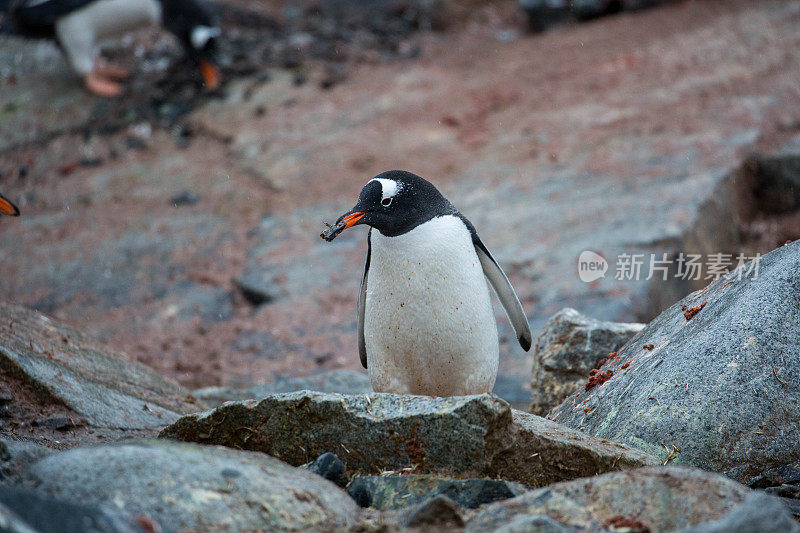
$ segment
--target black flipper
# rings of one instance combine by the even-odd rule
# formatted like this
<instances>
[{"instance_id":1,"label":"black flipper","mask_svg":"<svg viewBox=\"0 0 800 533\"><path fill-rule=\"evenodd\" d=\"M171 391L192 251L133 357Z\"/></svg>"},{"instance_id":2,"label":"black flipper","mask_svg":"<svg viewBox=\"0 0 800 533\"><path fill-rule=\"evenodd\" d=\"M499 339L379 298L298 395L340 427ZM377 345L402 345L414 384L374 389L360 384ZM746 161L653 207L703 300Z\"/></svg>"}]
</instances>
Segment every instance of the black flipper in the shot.
<instances>
[{"instance_id":1,"label":"black flipper","mask_svg":"<svg viewBox=\"0 0 800 533\"><path fill-rule=\"evenodd\" d=\"M368 273L370 264L371 250L371 228L367 238L368 247L363 275L360 290L358 302L358 346L361 363L364 368L368 368L364 331L366 296Z\"/></svg>"},{"instance_id":2,"label":"black flipper","mask_svg":"<svg viewBox=\"0 0 800 533\"><path fill-rule=\"evenodd\" d=\"M464 216L458 214L470 231L475 249L483 270L484 274L489 281L508 316L517 338L521 346L525 351L529 351L532 343L532 336L527 319L521 304L515 292L503 270L495 260L479 237L474 227Z\"/></svg>"}]
</instances>

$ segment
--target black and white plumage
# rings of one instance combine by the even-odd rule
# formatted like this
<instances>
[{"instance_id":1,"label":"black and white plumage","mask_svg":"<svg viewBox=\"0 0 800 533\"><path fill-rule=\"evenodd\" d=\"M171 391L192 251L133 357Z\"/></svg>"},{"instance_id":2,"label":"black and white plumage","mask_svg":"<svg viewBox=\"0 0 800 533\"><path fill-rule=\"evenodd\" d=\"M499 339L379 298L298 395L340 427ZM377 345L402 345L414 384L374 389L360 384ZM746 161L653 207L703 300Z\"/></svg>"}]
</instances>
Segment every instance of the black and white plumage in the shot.
<instances>
[{"instance_id":1,"label":"black and white plumage","mask_svg":"<svg viewBox=\"0 0 800 533\"><path fill-rule=\"evenodd\" d=\"M121 93L122 87L115 81L126 76L125 70L118 67L100 68L96 65L97 46L103 40L119 37L128 32L152 25L161 25L176 36L186 50L197 63L206 84L210 88L216 88L219 82L219 70L215 65L216 41L221 32L206 9L196 0L19 0L11 4L10 18L17 33L23 36L39 38L53 38L58 42L74 71L83 77L89 90L104 96L111 96Z\"/></svg>"},{"instance_id":2,"label":"black and white plumage","mask_svg":"<svg viewBox=\"0 0 800 533\"><path fill-rule=\"evenodd\" d=\"M1 194L0 195L0 213L6 215L15 216L19 216L20 212L17 206Z\"/></svg>"},{"instance_id":3,"label":"black and white plumage","mask_svg":"<svg viewBox=\"0 0 800 533\"><path fill-rule=\"evenodd\" d=\"M429 182L409 172L389 171L373 178L362 188L357 205L322 236L330 241L343 230L358 224L369 224L368 250L358 303L358 345L362 363L368 370L375 391L446 396L491 392L497 373L499 349L497 330L486 279L492 285L510 320L522 349L529 350L532 341L530 329L522 307L506 276L479 237L473 225Z\"/></svg>"}]
</instances>

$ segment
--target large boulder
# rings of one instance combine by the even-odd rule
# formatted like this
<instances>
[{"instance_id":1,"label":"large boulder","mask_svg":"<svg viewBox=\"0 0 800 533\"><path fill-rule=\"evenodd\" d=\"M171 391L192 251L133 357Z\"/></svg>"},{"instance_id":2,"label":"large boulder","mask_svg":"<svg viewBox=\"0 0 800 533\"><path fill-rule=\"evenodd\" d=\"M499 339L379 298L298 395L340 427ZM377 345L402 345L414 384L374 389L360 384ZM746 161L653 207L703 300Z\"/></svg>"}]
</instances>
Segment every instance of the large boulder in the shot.
<instances>
[{"instance_id":1,"label":"large boulder","mask_svg":"<svg viewBox=\"0 0 800 533\"><path fill-rule=\"evenodd\" d=\"M788 510L776 498L755 492L723 476L685 467L651 467L559 483L483 507L467 524L467 531L524 531L539 526L545 531L599 530L626 527L633 531L649 531L653 533L676 530L727 518L729 524L741 523L740 517L749 513L753 519L753 501L748 501L748 496L753 495L764 505L764 512L760 513L761 525L749 531L800 531L800 526L793 524ZM700 527L692 531L707 531ZM746 510L739 507L746 502ZM721 531L710 527L708 531Z\"/></svg>"},{"instance_id":2,"label":"large boulder","mask_svg":"<svg viewBox=\"0 0 800 533\"><path fill-rule=\"evenodd\" d=\"M53 496L76 503L89 502L111 506L127 513L148 516L170 531L243 531L306 530L324 526L330 529L345 528L355 523L358 508L346 493L331 483L307 471L293 468L274 458L261 454L214 447L164 441L141 441L96 447L77 448L48 457L32 466L26 473L24 481Z\"/></svg>"},{"instance_id":3,"label":"large boulder","mask_svg":"<svg viewBox=\"0 0 800 533\"><path fill-rule=\"evenodd\" d=\"M0 367L6 374L35 389L36 393L50 403L64 405L91 426L106 428L135 429L156 428L171 423L182 414L196 410L202 406L175 382L138 363L127 361L122 355L109 351L82 333L37 312L18 306L0 304Z\"/></svg>"},{"instance_id":4,"label":"large boulder","mask_svg":"<svg viewBox=\"0 0 800 533\"><path fill-rule=\"evenodd\" d=\"M159 530L160 526L149 517L142 515L135 517L107 505L90 505L57 500L48 495L14 487L0 487L0 531L7 533L146 533ZM16 522L8 519L9 514L16 518Z\"/></svg>"},{"instance_id":5,"label":"large boulder","mask_svg":"<svg viewBox=\"0 0 800 533\"><path fill-rule=\"evenodd\" d=\"M800 461L800 320L800 241L781 247L723 277L668 308L618 352L618 357L606 363L584 388L552 411L556 422L614 441L634 446L677 464L687 464L722 473L746 483L766 470Z\"/></svg>"},{"instance_id":6,"label":"large boulder","mask_svg":"<svg viewBox=\"0 0 800 533\"><path fill-rule=\"evenodd\" d=\"M536 341L533 353L533 376L531 382L532 394L530 412L543 416L581 386L588 378L591 370L596 367L599 361L625 344L632 337L643 329L644 325L640 324L605 322L586 317L572 308L564 308L549 319Z\"/></svg>"},{"instance_id":7,"label":"large boulder","mask_svg":"<svg viewBox=\"0 0 800 533\"><path fill-rule=\"evenodd\" d=\"M19 440L8 437L0 437L0 483L12 483L16 481L19 476L28 466L49 455L56 451L31 441Z\"/></svg>"},{"instance_id":8,"label":"large boulder","mask_svg":"<svg viewBox=\"0 0 800 533\"><path fill-rule=\"evenodd\" d=\"M388 394L350 395L328 394L303 391L269 396L259 401L230 402L210 411L185 416L161 432L160 437L264 452L294 465L302 465L327 452L333 452L343 460L349 471L364 474L407 469L416 473L435 473L459 478L495 476L529 485L538 486L560 480L655 463L654 459L646 454L574 431L528 413L513 412L505 401L489 394L444 398Z\"/></svg>"}]
</instances>

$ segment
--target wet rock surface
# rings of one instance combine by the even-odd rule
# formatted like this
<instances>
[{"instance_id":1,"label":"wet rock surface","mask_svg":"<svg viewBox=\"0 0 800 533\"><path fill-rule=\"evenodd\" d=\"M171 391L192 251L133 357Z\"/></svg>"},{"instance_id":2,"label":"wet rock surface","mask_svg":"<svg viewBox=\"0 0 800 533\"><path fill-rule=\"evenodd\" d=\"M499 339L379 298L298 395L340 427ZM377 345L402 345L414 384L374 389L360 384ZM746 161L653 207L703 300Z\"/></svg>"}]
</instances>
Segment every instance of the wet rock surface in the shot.
<instances>
[{"instance_id":1,"label":"wet rock surface","mask_svg":"<svg viewBox=\"0 0 800 533\"><path fill-rule=\"evenodd\" d=\"M35 464L27 471L25 481L43 492L68 501L100 503L134 515L143 514L150 517L164 528L172 531L201 530L221 531L292 530L322 528L345 528L354 523L357 507L346 494L331 483L311 473L292 468L274 458L262 454L166 441L143 441L87 448L77 448L51 456Z\"/></svg>"},{"instance_id":2,"label":"wet rock surface","mask_svg":"<svg viewBox=\"0 0 800 533\"><path fill-rule=\"evenodd\" d=\"M491 395L439 398L385 394L353 395L326 394L305 391L271 396L258 401L231 402L207 412L185 416L161 432L160 437L264 452L298 466L313 460L322 453L333 451L345 464L349 472L372 474L396 470L415 473L439 473L463 478L493 476L529 485L540 485L559 480L594 474L620 468L630 468L655 463L652 457L610 442L592 438L532 415L513 411L505 401Z\"/></svg>"},{"instance_id":3,"label":"wet rock surface","mask_svg":"<svg viewBox=\"0 0 800 533\"><path fill-rule=\"evenodd\" d=\"M601 370L611 369L613 376L601 385L578 393L552 411L556 422L638 448L679 464L689 464L725 474L747 483L768 469L798 462L799 416L796 406L800 400L800 372L797 359L787 355L798 351L800 315L798 300L800 289L800 242L780 247L759 259L757 277L745 273L756 264L744 265L741 270L712 283L704 290L692 294L660 315L618 353L618 359L607 362ZM688 308L703 308L689 319Z\"/></svg>"},{"instance_id":4,"label":"wet rock surface","mask_svg":"<svg viewBox=\"0 0 800 533\"><path fill-rule=\"evenodd\" d=\"M531 382L532 394L530 412L543 416L586 382L592 369L596 368L599 362L621 347L645 326L641 324L615 323L599 321L582 315L574 309L566 308L550 318L537 338L533 352L533 376Z\"/></svg>"},{"instance_id":5,"label":"wet rock surface","mask_svg":"<svg viewBox=\"0 0 800 533\"><path fill-rule=\"evenodd\" d=\"M725 477L696 469L675 467L649 467L630 471L610 473L592 478L574 480L531 491L519 497L483 507L467 524L467 531L496 530L503 527L513 530L522 530L554 522L558 525L547 531L598 530L608 529L615 524L638 524L639 530L649 530L653 532L672 531L696 526L695 531L716 531L712 526L698 525L713 520L728 520L728 524L741 523L739 518L746 509L753 511L753 503L765 498L772 516L765 514L759 515L765 520L752 531L775 531L776 524L791 525L791 518L786 508L776 499L760 495ZM750 495L755 495L755 500L747 500ZM796 523L789 530L798 528ZM746 502L746 508L739 507Z\"/></svg>"},{"instance_id":6,"label":"wet rock surface","mask_svg":"<svg viewBox=\"0 0 800 533\"><path fill-rule=\"evenodd\" d=\"M191 398L188 392L173 381L163 377L143 365L126 361L124 356L105 349L85 334L36 312L17 306L0 304L0 360L6 379L17 380L26 387L34 389L43 404L53 404L57 413L32 421L37 425L53 430L66 431L78 424L86 424L92 427L134 430L160 427L174 421L182 414L196 409L202 405ZM6 410L12 414L18 402L11 401ZM69 411L60 412L61 406Z\"/></svg>"}]
</instances>

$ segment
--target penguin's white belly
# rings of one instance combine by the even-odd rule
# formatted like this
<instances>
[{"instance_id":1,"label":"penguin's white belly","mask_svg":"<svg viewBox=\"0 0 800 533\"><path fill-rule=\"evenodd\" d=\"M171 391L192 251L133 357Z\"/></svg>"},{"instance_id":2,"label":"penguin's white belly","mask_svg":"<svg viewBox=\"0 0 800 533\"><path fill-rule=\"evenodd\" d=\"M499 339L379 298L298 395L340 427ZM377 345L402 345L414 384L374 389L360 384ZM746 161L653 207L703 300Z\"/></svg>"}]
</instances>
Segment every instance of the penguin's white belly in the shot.
<instances>
[{"instance_id":1,"label":"penguin's white belly","mask_svg":"<svg viewBox=\"0 0 800 533\"><path fill-rule=\"evenodd\" d=\"M56 33L73 66L79 73L86 74L92 70L95 44L107 38L117 37L139 28L161 23L161 7L158 0L97 0L56 21L55 27Z\"/></svg>"},{"instance_id":2,"label":"penguin's white belly","mask_svg":"<svg viewBox=\"0 0 800 533\"><path fill-rule=\"evenodd\" d=\"M375 391L443 396L464 395L491 392L496 378L499 352L497 330L487 284L468 229L459 218L452 216L436 217L401 236L386 237L373 230L371 237L371 256L367 284L364 333L370 378Z\"/></svg>"}]
</instances>

